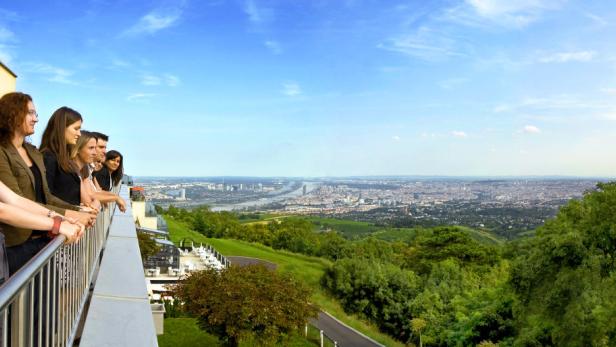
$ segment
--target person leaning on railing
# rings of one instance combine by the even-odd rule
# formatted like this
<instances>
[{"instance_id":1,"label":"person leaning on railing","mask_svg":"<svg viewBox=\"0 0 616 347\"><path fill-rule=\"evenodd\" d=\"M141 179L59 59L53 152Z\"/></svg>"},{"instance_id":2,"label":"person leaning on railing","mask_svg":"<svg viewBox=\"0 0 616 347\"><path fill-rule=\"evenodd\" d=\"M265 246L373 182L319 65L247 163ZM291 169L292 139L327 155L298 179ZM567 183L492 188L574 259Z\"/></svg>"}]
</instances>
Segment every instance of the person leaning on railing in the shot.
<instances>
[{"instance_id":1,"label":"person leaning on railing","mask_svg":"<svg viewBox=\"0 0 616 347\"><path fill-rule=\"evenodd\" d=\"M81 205L81 196L80 194L81 182L76 164L70 158L70 151L81 135L82 118L80 114L74 110L67 107L61 107L54 112L50 118L42 136L41 144L39 149L43 154L45 165L47 170L46 175L50 190L53 194L74 205Z\"/></svg>"},{"instance_id":2,"label":"person leaning on railing","mask_svg":"<svg viewBox=\"0 0 616 347\"><path fill-rule=\"evenodd\" d=\"M0 181L0 222L10 225L17 228L21 228L48 231L44 236L39 233L39 237L31 237L24 243L7 247L7 264L0 265L0 283L14 273L29 259L33 256L54 236L60 234L65 235L67 243L73 243L80 239L83 234L85 227L73 219L64 217L28 199L22 197L16 194ZM1 237L6 237L3 228ZM5 273L7 269L9 273Z\"/></svg>"},{"instance_id":3,"label":"person leaning on railing","mask_svg":"<svg viewBox=\"0 0 616 347\"><path fill-rule=\"evenodd\" d=\"M118 185L122 179L123 175L123 157L121 153L115 150L110 150L106 155L102 167L99 171L95 171L93 175L100 185L101 188L106 191L110 191L112 187Z\"/></svg>"},{"instance_id":4,"label":"person leaning on railing","mask_svg":"<svg viewBox=\"0 0 616 347\"><path fill-rule=\"evenodd\" d=\"M99 201L103 203L114 202L123 213L126 209L126 203L120 196L114 193L98 190L93 180L91 165L96 158L97 154L96 146L97 142L92 133L87 131L81 130L81 136L77 141L76 145L71 148L71 158L77 165L82 184L81 188L82 196L82 202L90 205L92 201Z\"/></svg>"},{"instance_id":5,"label":"person leaning on railing","mask_svg":"<svg viewBox=\"0 0 616 347\"><path fill-rule=\"evenodd\" d=\"M97 155L96 160L91 164L95 172L100 171L103 166L106 156L107 146L109 139L108 135L98 132L91 132L95 138L97 143L96 145L97 151Z\"/></svg>"},{"instance_id":6,"label":"person leaning on railing","mask_svg":"<svg viewBox=\"0 0 616 347\"><path fill-rule=\"evenodd\" d=\"M31 97L25 93L14 92L4 95L0 100L0 181L16 194L43 205L50 217L55 213L71 218L82 224L92 224L96 217L94 214L79 212L79 207L68 203L51 194L47 186L46 171L41 154L35 147L25 141L25 137L33 134L35 125L38 120L38 116ZM16 259L10 264L12 274L37 253L49 240L46 230L35 230L3 223L0 219L0 227L5 237L9 261L12 253Z\"/></svg>"}]
</instances>

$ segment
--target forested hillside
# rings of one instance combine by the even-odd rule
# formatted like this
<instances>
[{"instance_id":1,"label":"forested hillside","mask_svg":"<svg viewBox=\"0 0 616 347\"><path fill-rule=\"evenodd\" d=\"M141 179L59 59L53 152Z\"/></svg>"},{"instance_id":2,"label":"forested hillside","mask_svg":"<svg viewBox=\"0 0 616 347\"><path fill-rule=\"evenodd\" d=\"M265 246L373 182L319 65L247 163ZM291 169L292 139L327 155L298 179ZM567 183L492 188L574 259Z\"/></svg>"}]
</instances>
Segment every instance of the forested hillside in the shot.
<instances>
[{"instance_id":1,"label":"forested hillside","mask_svg":"<svg viewBox=\"0 0 616 347\"><path fill-rule=\"evenodd\" d=\"M453 227L442 227L415 230L412 237L383 240L371 235L352 240L345 238L333 228L322 231L312 221L294 217L271 219L267 222L241 224L239 216L227 212L215 213L206 208L189 211L171 208L166 213L168 217L185 222L195 230L209 237L240 239L294 252L331 259L333 263L321 279L321 285L350 312L355 313L376 324L384 331L402 342L419 344L420 335L423 345L464 346L490 342L505 346L569 346L616 345L616 183L599 184L596 191L588 192L581 201L572 201L561 210L557 217L536 230L536 236L504 244L478 238L470 230Z\"/></svg>"}]
</instances>

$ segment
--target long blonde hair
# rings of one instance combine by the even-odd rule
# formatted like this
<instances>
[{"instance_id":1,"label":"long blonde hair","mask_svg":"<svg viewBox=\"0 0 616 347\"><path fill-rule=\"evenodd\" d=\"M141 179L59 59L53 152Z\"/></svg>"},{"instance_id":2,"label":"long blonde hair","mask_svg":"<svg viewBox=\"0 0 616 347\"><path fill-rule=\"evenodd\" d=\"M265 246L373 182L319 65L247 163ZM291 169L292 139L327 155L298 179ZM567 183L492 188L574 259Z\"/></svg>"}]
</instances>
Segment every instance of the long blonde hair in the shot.
<instances>
[{"instance_id":1,"label":"long blonde hair","mask_svg":"<svg viewBox=\"0 0 616 347\"><path fill-rule=\"evenodd\" d=\"M89 131L81 130L81 135L78 139L75 145L70 147L70 159L74 162L76 162L79 151L92 139L95 139L94 135ZM76 172L84 179L88 177L90 173L88 167L88 165L84 165L79 172Z\"/></svg>"}]
</instances>

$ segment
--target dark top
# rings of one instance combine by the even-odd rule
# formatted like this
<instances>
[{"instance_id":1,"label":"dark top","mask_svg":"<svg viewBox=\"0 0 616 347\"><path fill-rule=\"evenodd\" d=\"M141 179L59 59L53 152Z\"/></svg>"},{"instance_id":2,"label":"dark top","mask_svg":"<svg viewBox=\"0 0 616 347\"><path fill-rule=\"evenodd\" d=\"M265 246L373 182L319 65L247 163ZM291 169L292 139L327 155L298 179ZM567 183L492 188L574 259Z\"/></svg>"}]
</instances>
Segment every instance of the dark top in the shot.
<instances>
[{"instance_id":1,"label":"dark top","mask_svg":"<svg viewBox=\"0 0 616 347\"><path fill-rule=\"evenodd\" d=\"M106 191L111 191L112 184L111 175L108 169L104 164L101 169L97 171L94 172L93 175L96 179L101 188Z\"/></svg>"},{"instance_id":2,"label":"dark top","mask_svg":"<svg viewBox=\"0 0 616 347\"><path fill-rule=\"evenodd\" d=\"M81 201L81 196L80 194L81 182L80 178L76 172L69 173L64 171L59 164L56 155L49 151L43 152L43 157L46 169L46 176L49 188L52 194L69 203L75 205L79 205Z\"/></svg>"},{"instance_id":3,"label":"dark top","mask_svg":"<svg viewBox=\"0 0 616 347\"><path fill-rule=\"evenodd\" d=\"M34 186L36 199L35 201L42 204L46 204L46 199L43 188L42 177L41 173L37 165L33 164L33 165L29 167L34 178ZM38 230L33 230L33 234L46 235L47 233L46 231Z\"/></svg>"},{"instance_id":4,"label":"dark top","mask_svg":"<svg viewBox=\"0 0 616 347\"><path fill-rule=\"evenodd\" d=\"M43 188L42 177L41 173L37 165L33 165L29 167L34 177L34 184L36 200L35 201L42 204L47 204L46 199Z\"/></svg>"}]
</instances>

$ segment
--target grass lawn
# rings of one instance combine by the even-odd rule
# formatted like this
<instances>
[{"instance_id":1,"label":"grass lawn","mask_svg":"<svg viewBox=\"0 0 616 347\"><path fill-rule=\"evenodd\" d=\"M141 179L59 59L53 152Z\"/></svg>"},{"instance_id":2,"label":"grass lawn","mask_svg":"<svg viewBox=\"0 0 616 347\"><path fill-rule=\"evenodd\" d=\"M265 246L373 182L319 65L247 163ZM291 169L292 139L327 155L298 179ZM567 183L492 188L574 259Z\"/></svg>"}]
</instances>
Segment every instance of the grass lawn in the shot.
<instances>
[{"instance_id":1,"label":"grass lawn","mask_svg":"<svg viewBox=\"0 0 616 347\"><path fill-rule=\"evenodd\" d=\"M314 224L319 229L330 229L338 231L345 237L351 239L355 239L367 236L383 228L375 226L374 224L367 222L362 222L330 218L312 217L304 217Z\"/></svg>"},{"instance_id":2,"label":"grass lawn","mask_svg":"<svg viewBox=\"0 0 616 347\"><path fill-rule=\"evenodd\" d=\"M375 238L391 242L399 241L406 242L411 242L416 238L418 233L418 229L412 228L389 228L387 229L383 229L373 233L372 236L376 237Z\"/></svg>"},{"instance_id":3,"label":"grass lawn","mask_svg":"<svg viewBox=\"0 0 616 347\"><path fill-rule=\"evenodd\" d=\"M219 346L220 344L216 337L201 330L197 325L195 318L168 318L164 320L164 334L158 336L158 343L160 347L198 347Z\"/></svg>"},{"instance_id":4,"label":"grass lawn","mask_svg":"<svg viewBox=\"0 0 616 347\"><path fill-rule=\"evenodd\" d=\"M221 346L219 340L214 336L205 332L198 327L196 318L168 318L164 320L164 334L158 337L158 343L160 347L210 347ZM313 347L318 346L318 336L316 342L313 334L307 339L302 336L295 336L283 344L286 347ZM248 341L240 344L240 347L250 347L256 345L250 341Z\"/></svg>"},{"instance_id":5,"label":"grass lawn","mask_svg":"<svg viewBox=\"0 0 616 347\"><path fill-rule=\"evenodd\" d=\"M303 281L314 289L312 301L317 304L323 309L345 323L386 346L403 346L403 344L380 332L377 327L346 313L335 299L331 298L320 286L320 279L331 262L322 258L306 256L281 250L275 250L260 244L228 239L210 239L199 233L189 229L185 224L166 217L171 240L176 244L183 239L191 239L196 242L208 243L213 246L222 254L228 256L244 256L257 258L276 263L280 271L291 273L294 277Z\"/></svg>"}]
</instances>

